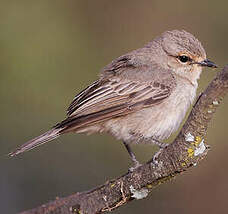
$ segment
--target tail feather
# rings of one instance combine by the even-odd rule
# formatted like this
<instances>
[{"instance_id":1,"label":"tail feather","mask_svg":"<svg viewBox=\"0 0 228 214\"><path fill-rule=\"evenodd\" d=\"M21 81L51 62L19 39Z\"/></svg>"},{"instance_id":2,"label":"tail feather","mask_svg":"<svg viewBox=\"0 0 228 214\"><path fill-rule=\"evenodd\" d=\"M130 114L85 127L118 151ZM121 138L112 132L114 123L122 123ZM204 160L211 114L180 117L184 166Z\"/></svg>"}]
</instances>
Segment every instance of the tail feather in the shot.
<instances>
[{"instance_id":1,"label":"tail feather","mask_svg":"<svg viewBox=\"0 0 228 214\"><path fill-rule=\"evenodd\" d=\"M45 143L54 139L55 139L60 136L60 131L62 130L61 128L55 129L57 128L53 128L45 133L31 140L17 148L14 152L9 153L9 157L10 156L12 157L17 155L26 151L28 151Z\"/></svg>"}]
</instances>

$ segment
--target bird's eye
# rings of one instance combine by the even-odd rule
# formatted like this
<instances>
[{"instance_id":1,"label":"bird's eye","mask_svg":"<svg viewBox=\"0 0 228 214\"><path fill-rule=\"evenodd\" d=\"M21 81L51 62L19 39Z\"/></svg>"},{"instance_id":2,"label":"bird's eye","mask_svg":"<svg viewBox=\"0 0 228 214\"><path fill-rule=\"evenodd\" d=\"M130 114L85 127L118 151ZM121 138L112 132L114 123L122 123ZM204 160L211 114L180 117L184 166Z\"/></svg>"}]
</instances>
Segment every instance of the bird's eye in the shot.
<instances>
[{"instance_id":1,"label":"bird's eye","mask_svg":"<svg viewBox=\"0 0 228 214\"><path fill-rule=\"evenodd\" d=\"M181 55L177 57L182 63L187 63L185 62L191 61L191 58L185 55Z\"/></svg>"}]
</instances>

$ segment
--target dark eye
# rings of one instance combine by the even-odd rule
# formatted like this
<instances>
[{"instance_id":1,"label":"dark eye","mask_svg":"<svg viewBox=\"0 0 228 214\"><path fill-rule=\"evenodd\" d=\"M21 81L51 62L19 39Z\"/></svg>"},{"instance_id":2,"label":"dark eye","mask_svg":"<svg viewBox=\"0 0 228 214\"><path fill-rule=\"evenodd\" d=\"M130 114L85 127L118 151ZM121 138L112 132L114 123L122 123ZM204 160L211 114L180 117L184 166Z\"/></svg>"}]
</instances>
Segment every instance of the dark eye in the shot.
<instances>
[{"instance_id":1,"label":"dark eye","mask_svg":"<svg viewBox=\"0 0 228 214\"><path fill-rule=\"evenodd\" d=\"M191 58L185 55L181 55L177 57L182 63L187 63L185 62L191 61Z\"/></svg>"}]
</instances>

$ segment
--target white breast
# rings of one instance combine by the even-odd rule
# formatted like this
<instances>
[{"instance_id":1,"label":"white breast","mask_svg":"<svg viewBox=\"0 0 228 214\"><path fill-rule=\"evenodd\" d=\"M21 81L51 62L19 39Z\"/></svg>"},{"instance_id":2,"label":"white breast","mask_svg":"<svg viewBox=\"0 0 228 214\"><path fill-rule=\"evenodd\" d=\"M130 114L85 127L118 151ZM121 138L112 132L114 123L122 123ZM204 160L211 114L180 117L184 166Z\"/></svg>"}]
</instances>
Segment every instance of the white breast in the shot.
<instances>
[{"instance_id":1,"label":"white breast","mask_svg":"<svg viewBox=\"0 0 228 214\"><path fill-rule=\"evenodd\" d=\"M158 115L155 117L151 119L149 125L147 135L144 137L154 137L155 139L162 140L167 138L174 132L178 129L181 123L185 116L188 109L193 102L195 97L196 93L197 86L189 85L191 84L187 84L183 83L185 84L179 84L165 103L162 104L155 109L153 110L151 107L151 114L153 114ZM154 124L153 121L157 121Z\"/></svg>"},{"instance_id":2,"label":"white breast","mask_svg":"<svg viewBox=\"0 0 228 214\"><path fill-rule=\"evenodd\" d=\"M128 143L137 143L142 138L153 138L158 140L162 140L168 138L173 132L177 130L181 123L189 107L192 103L194 99L196 94L197 84L192 85L185 81L179 81L179 82L175 89L167 100L161 104L147 108L141 110L135 113L129 115L121 119L116 119L108 121L105 125L105 130L113 135L118 139L120 139Z\"/></svg>"}]
</instances>

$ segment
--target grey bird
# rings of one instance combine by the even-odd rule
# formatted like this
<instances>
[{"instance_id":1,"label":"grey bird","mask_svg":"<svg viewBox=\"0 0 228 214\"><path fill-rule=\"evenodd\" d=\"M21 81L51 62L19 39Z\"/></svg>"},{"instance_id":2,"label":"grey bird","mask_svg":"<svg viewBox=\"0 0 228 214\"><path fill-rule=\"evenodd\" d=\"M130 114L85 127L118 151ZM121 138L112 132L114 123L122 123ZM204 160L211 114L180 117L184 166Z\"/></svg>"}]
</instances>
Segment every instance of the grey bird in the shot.
<instances>
[{"instance_id":1,"label":"grey bird","mask_svg":"<svg viewBox=\"0 0 228 214\"><path fill-rule=\"evenodd\" d=\"M206 53L200 42L191 34L183 30L174 30L165 32L163 34L147 44L142 48L132 51L114 60L102 70L98 79L78 94L74 98L67 111L67 118L45 133L29 141L16 149L16 151L9 154L11 156L30 150L69 132L86 133L104 132L109 133L119 140L122 140L132 160L135 168L140 165L130 147L130 144L154 143L162 147L165 145L160 141L169 137L172 133L178 129L190 105L193 103L198 85L197 81L199 78L203 67L218 67L206 58Z\"/></svg>"}]
</instances>

